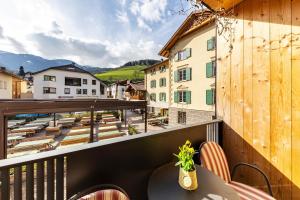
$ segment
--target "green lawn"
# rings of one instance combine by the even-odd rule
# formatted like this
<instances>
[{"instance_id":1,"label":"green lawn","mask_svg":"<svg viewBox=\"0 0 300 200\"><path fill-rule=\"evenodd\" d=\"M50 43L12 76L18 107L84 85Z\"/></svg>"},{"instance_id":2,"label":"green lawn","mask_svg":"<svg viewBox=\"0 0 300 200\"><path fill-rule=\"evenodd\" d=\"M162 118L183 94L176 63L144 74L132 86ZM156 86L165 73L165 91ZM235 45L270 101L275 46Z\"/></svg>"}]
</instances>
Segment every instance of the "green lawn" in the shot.
<instances>
[{"instance_id":1,"label":"green lawn","mask_svg":"<svg viewBox=\"0 0 300 200\"><path fill-rule=\"evenodd\" d=\"M135 65L137 66L132 66L119 68L103 73L94 75L104 81L112 82L118 80L140 80L144 79L144 72L142 71L140 71L146 67L147 66Z\"/></svg>"}]
</instances>

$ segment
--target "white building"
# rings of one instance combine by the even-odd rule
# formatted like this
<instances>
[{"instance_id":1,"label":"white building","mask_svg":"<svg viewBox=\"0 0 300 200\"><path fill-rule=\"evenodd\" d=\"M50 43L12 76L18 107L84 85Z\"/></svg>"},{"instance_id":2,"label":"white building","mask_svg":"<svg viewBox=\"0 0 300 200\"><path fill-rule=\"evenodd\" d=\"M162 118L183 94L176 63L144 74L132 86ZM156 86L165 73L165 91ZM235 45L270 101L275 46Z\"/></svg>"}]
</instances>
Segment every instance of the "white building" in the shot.
<instances>
[{"instance_id":1,"label":"white building","mask_svg":"<svg viewBox=\"0 0 300 200\"><path fill-rule=\"evenodd\" d=\"M112 98L116 99L125 100L126 96L125 98L125 92L127 85L127 81L119 81L115 83L114 83L109 86L108 85L107 92L108 98Z\"/></svg>"},{"instance_id":2,"label":"white building","mask_svg":"<svg viewBox=\"0 0 300 200\"><path fill-rule=\"evenodd\" d=\"M62 66L52 67L33 73L33 93L34 99L69 99L102 98L106 98L107 96L106 92L108 87L100 80L92 74L84 70L79 68L72 64Z\"/></svg>"}]
</instances>

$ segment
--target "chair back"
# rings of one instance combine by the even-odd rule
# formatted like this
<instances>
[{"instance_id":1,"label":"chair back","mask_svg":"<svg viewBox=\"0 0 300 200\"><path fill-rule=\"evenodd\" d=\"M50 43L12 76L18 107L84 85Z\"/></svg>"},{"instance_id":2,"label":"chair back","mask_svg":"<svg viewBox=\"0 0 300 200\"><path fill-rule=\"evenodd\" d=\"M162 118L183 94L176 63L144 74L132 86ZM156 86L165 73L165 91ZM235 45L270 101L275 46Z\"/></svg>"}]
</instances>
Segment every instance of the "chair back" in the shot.
<instances>
[{"instance_id":1,"label":"chair back","mask_svg":"<svg viewBox=\"0 0 300 200\"><path fill-rule=\"evenodd\" d=\"M120 191L113 189L106 189L104 190L100 190L90 194L84 196L79 199L81 200L129 200L129 198L124 194Z\"/></svg>"},{"instance_id":2,"label":"chair back","mask_svg":"<svg viewBox=\"0 0 300 200\"><path fill-rule=\"evenodd\" d=\"M231 179L228 165L226 157L224 152L221 147L217 143L213 142L205 142L200 148L200 159L201 165L205 168L209 170L221 178L227 183L231 182Z\"/></svg>"}]
</instances>

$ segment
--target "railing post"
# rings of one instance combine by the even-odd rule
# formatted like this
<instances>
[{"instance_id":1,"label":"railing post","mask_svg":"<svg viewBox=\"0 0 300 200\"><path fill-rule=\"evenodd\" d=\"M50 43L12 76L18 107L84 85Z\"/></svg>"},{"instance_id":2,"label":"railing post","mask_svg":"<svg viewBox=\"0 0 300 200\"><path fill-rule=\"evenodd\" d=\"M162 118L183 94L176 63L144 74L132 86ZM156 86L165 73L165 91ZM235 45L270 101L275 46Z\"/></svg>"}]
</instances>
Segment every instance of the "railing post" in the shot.
<instances>
[{"instance_id":1,"label":"railing post","mask_svg":"<svg viewBox=\"0 0 300 200\"><path fill-rule=\"evenodd\" d=\"M2 111L1 113L0 111L0 159L5 159L7 154L7 118Z\"/></svg>"},{"instance_id":2,"label":"railing post","mask_svg":"<svg viewBox=\"0 0 300 200\"><path fill-rule=\"evenodd\" d=\"M145 115L144 120L145 120L144 124L145 122L145 134L147 131L147 104L145 107L145 112L144 110Z\"/></svg>"},{"instance_id":3,"label":"railing post","mask_svg":"<svg viewBox=\"0 0 300 200\"><path fill-rule=\"evenodd\" d=\"M90 124L90 141L88 142L92 143L94 141L93 137L94 139L94 106L91 106L91 112L90 110L91 114L91 118L90 121L91 119Z\"/></svg>"}]
</instances>

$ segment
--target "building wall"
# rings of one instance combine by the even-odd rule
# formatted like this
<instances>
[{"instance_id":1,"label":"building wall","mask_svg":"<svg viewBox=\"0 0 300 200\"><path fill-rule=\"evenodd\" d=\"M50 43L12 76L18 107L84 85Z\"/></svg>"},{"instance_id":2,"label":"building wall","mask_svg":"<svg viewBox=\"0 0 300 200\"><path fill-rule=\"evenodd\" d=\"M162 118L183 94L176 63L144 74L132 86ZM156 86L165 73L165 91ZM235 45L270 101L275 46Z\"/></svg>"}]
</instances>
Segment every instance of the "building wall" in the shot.
<instances>
[{"instance_id":1,"label":"building wall","mask_svg":"<svg viewBox=\"0 0 300 200\"><path fill-rule=\"evenodd\" d=\"M125 94L126 86L118 85L118 92L117 91L117 85L115 84L114 84L110 86L110 90L112 95L112 98L116 98L116 97L121 100L124 99L125 99Z\"/></svg>"},{"instance_id":2,"label":"building wall","mask_svg":"<svg viewBox=\"0 0 300 200\"><path fill-rule=\"evenodd\" d=\"M198 123L212 120L212 116L216 113L215 112L209 111L198 110L190 109L184 109L180 108L170 107L169 110L169 124L175 125L178 124L178 112L186 112L186 124L194 124Z\"/></svg>"},{"instance_id":3,"label":"building wall","mask_svg":"<svg viewBox=\"0 0 300 200\"><path fill-rule=\"evenodd\" d=\"M156 66L145 71L145 85L147 92L147 98L149 107L162 108L167 108L169 107L170 97L170 75L169 66L168 62L164 62ZM159 100L159 94L161 93L166 93L166 101L164 102ZM159 80L162 78L166 78L166 86L161 87L159 84ZM152 93L156 94L156 101L151 101L150 98L150 94L152 94ZM155 88L151 88L151 83L152 79L156 81L156 86ZM166 71L164 72L160 72L159 67L161 66L166 66ZM155 70L155 74L151 74L151 70Z\"/></svg>"},{"instance_id":4,"label":"building wall","mask_svg":"<svg viewBox=\"0 0 300 200\"><path fill-rule=\"evenodd\" d=\"M33 95L35 99L46 99L69 98L105 98L107 97L106 93L107 91L106 86L104 90L104 95L100 95L100 84L101 82L90 75L88 74L81 73L50 69L50 70L45 71L34 75L34 80ZM65 83L65 77L71 77L76 78L87 79L88 80L87 85L81 84L81 86L66 86ZM43 94L43 87L52 87L56 88L56 94ZM44 81L44 75L55 76L56 76L56 80L55 82L51 81ZM84 94L78 95L76 93L76 89L87 89L88 91L87 95L82 95ZM70 94L64 94L64 89L66 88L70 88ZM96 95L92 95L92 89L96 89ZM92 85L92 80L96 80L96 85Z\"/></svg>"},{"instance_id":5,"label":"building wall","mask_svg":"<svg viewBox=\"0 0 300 200\"><path fill-rule=\"evenodd\" d=\"M210 62L215 59L215 51L207 51L207 40L208 40L215 36L215 24L209 24L198 30L188 35L177 41L175 45L170 52L170 107L175 109L178 108L188 110L195 110L204 111L204 113L210 113L204 117L205 119L210 118L211 120L211 114L209 114L215 110L215 105L206 105L206 90L214 88L215 78L206 78L206 63ZM174 103L174 92L180 88L184 88L187 90L191 91L191 104L181 103ZM185 67L192 68L192 73L191 80L187 81L175 82L174 77L174 72L177 70ZM175 61L175 54L179 51L186 49L187 47L192 49L191 57L185 60L179 61ZM170 117L175 119L170 119L171 123L177 121L177 117L171 114L170 113ZM191 121L188 121L189 124Z\"/></svg>"},{"instance_id":6,"label":"building wall","mask_svg":"<svg viewBox=\"0 0 300 200\"><path fill-rule=\"evenodd\" d=\"M230 44L223 36L229 34L225 32L218 39L217 106L218 116L224 120L223 145L231 167L238 162L247 162L257 164L270 177L274 195L278 199L300 199L300 121L300 43L299 37L300 33L300 1L264 0L245 0L235 8L236 17L232 17L235 25L235 35L229 38L234 49L230 50ZM249 171L245 171L236 177L252 185L265 185L261 178Z\"/></svg>"},{"instance_id":7,"label":"building wall","mask_svg":"<svg viewBox=\"0 0 300 200\"><path fill-rule=\"evenodd\" d=\"M2 73L0 73L0 81L2 81L2 90L0 87L0 99L12 99L12 77ZM5 89L3 88L4 84L4 82L6 82L7 88Z\"/></svg>"}]
</instances>

